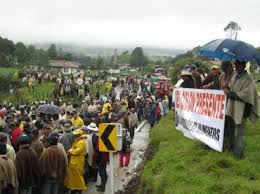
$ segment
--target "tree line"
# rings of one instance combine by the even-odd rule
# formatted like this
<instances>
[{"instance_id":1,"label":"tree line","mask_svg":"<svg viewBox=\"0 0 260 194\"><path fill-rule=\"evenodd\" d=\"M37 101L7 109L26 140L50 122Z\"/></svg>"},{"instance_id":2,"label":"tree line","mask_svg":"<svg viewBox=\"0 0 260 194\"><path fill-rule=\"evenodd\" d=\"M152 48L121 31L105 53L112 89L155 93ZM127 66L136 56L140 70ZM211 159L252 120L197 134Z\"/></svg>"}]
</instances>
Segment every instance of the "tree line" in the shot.
<instances>
[{"instance_id":1,"label":"tree line","mask_svg":"<svg viewBox=\"0 0 260 194\"><path fill-rule=\"evenodd\" d=\"M57 48L55 44L51 44L49 48L45 50L41 48L37 48L33 45L26 45L21 42L14 43L13 41L6 38L2 38L0 35L0 67L22 66L26 65L45 66L49 65L49 60L67 60L79 62L82 66L82 68L97 69L105 69L109 67L117 68L119 64L129 64L133 67L143 67L150 63L155 63L148 60L148 58L144 53L142 47L136 47L132 52L128 51L123 52L117 56L113 55L109 56L103 56L99 55L95 57L91 56L83 55L77 55L70 52L65 51L61 48Z\"/></svg>"}]
</instances>

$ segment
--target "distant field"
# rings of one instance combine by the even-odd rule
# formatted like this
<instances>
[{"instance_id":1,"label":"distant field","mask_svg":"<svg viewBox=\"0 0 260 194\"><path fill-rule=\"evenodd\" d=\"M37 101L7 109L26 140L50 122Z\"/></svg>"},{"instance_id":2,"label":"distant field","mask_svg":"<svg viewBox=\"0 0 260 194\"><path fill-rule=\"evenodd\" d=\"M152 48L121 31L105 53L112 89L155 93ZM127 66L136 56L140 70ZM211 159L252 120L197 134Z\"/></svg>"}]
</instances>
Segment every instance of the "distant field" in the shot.
<instances>
[{"instance_id":1,"label":"distant field","mask_svg":"<svg viewBox=\"0 0 260 194\"><path fill-rule=\"evenodd\" d=\"M260 193L260 156L259 152L260 146L260 121L255 126L248 122L246 134L246 140L245 159L239 160L234 159L233 155L228 151L224 151L223 153L219 153L209 148L205 145L197 141L191 140L183 136L181 132L176 130L174 126L174 119L172 113L162 119L158 125L152 129L151 136L151 144L155 146L157 150L153 158L146 163L144 170L141 176L141 183L139 186L138 194L255 194Z\"/></svg>"},{"instance_id":2,"label":"distant field","mask_svg":"<svg viewBox=\"0 0 260 194\"><path fill-rule=\"evenodd\" d=\"M6 92L5 93L1 92L0 95L0 101L5 102L3 101L10 102L16 104L18 104L22 102L22 101L31 102L38 100L44 100L48 98L49 98L52 93L55 86L55 83L51 82L43 82L41 85L37 84L35 86L34 92L29 92L28 87L27 89L26 83L23 84L25 85L17 90L19 91L14 91L14 95L10 95L10 93Z\"/></svg>"},{"instance_id":3,"label":"distant field","mask_svg":"<svg viewBox=\"0 0 260 194\"><path fill-rule=\"evenodd\" d=\"M0 67L0 76L8 76L6 75L12 74L13 75L13 79L17 79L18 77L18 70L14 68L12 68Z\"/></svg>"}]
</instances>

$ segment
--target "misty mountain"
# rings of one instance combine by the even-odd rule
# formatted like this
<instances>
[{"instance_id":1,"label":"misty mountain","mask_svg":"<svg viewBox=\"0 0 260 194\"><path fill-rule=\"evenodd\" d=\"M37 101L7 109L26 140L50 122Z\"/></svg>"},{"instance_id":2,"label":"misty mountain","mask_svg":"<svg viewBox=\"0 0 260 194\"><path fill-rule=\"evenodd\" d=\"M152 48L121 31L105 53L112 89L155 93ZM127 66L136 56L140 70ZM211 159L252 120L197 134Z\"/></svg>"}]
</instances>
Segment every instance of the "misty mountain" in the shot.
<instances>
[{"instance_id":1,"label":"misty mountain","mask_svg":"<svg viewBox=\"0 0 260 194\"><path fill-rule=\"evenodd\" d=\"M124 52L127 51L131 52L135 48L133 47L107 47L95 46L79 45L71 43L55 43L56 46L58 50L60 49L65 52L69 52L74 54L75 55L82 55L94 57L99 55L104 56L111 56L115 54L115 52L119 55ZM142 47L146 56L153 58L154 57L167 57L169 56L174 57L187 51L183 49L168 48L164 48L146 47ZM34 44L36 48L41 48L45 50L46 50L50 47L50 43L38 43Z\"/></svg>"}]
</instances>

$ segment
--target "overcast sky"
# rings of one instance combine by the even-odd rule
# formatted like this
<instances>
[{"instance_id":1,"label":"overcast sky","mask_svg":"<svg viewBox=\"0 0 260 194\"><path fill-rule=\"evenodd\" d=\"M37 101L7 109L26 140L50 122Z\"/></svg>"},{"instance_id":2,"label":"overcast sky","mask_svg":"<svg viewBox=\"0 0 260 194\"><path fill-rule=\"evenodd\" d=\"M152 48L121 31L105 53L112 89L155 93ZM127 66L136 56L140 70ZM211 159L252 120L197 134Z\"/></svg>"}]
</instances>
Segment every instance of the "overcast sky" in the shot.
<instances>
[{"instance_id":1,"label":"overcast sky","mask_svg":"<svg viewBox=\"0 0 260 194\"><path fill-rule=\"evenodd\" d=\"M213 39L226 37L226 33L222 30L229 22L233 20L239 23L242 29L238 36L239 39L246 41L256 46L260 46L260 0L0 0L0 35L11 39L15 41L36 42L48 41L49 42L71 42L80 43L88 45L111 46L152 46L176 48L192 48L199 45L202 45Z\"/></svg>"}]
</instances>

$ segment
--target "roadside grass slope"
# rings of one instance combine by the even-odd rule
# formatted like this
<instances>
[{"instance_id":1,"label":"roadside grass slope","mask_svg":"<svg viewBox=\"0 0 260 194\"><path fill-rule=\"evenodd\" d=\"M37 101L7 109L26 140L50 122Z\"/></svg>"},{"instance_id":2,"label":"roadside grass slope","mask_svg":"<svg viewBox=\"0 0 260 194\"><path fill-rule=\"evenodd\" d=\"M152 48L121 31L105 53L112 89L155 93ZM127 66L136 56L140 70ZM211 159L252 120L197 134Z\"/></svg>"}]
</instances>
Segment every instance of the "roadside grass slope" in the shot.
<instances>
[{"instance_id":1,"label":"roadside grass slope","mask_svg":"<svg viewBox=\"0 0 260 194\"><path fill-rule=\"evenodd\" d=\"M197 141L191 140L183 136L182 132L175 129L174 124L174 115L171 113L162 119L159 124L152 129L151 134L151 144L156 147L156 152L152 160L148 161L141 176L141 183L137 193L142 194L190 194L253 194L260 193L260 122L254 125L248 122L246 136L245 158L241 160L236 160L230 152L226 150L222 153L218 153L205 145Z\"/></svg>"}]
</instances>

